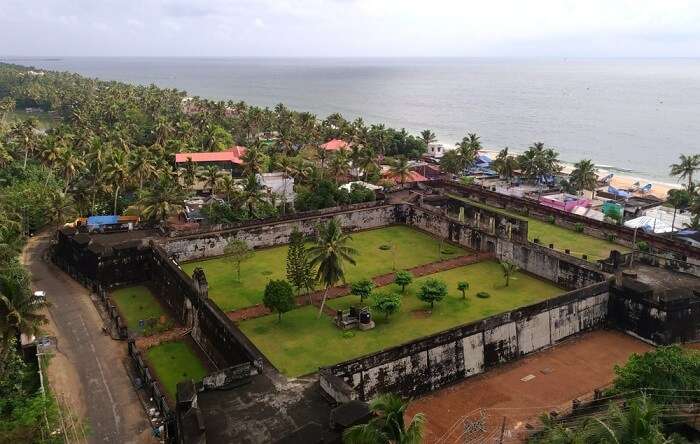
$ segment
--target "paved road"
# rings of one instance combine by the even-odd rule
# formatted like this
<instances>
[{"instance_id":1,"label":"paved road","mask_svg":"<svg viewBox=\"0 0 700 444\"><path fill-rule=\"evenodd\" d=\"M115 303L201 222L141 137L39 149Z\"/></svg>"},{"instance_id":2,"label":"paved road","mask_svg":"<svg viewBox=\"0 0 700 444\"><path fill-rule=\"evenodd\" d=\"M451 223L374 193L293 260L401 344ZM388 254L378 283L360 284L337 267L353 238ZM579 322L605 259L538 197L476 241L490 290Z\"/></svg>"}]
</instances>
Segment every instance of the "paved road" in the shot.
<instances>
[{"instance_id":1,"label":"paved road","mask_svg":"<svg viewBox=\"0 0 700 444\"><path fill-rule=\"evenodd\" d=\"M112 339L101 333L102 320L91 300L88 291L53 265L44 261L43 256L49 241L47 234L30 239L23 253L23 261L32 274L34 288L47 291L47 299L53 304L49 309L50 324L47 330L57 337L57 352L49 367L49 379L53 390L67 400L76 414L84 419L89 431L88 440L93 443L133 443L152 442L149 426L136 393L132 387L123 363L126 355L126 344Z\"/></svg>"}]
</instances>

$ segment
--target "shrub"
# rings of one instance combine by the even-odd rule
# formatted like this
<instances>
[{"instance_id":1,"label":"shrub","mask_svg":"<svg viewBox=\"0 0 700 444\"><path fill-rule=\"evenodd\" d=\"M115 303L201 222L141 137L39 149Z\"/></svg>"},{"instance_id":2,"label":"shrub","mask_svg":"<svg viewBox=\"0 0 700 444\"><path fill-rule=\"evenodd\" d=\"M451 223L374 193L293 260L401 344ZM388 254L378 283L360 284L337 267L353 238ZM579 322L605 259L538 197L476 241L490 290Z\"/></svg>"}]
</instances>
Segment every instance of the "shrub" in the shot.
<instances>
[{"instance_id":1,"label":"shrub","mask_svg":"<svg viewBox=\"0 0 700 444\"><path fill-rule=\"evenodd\" d=\"M584 231L584 226L581 222L575 224L575 231L581 233Z\"/></svg>"},{"instance_id":2,"label":"shrub","mask_svg":"<svg viewBox=\"0 0 700 444\"><path fill-rule=\"evenodd\" d=\"M553 215L549 215L547 218L547 222L551 224L555 224L555 217Z\"/></svg>"},{"instance_id":3,"label":"shrub","mask_svg":"<svg viewBox=\"0 0 700 444\"><path fill-rule=\"evenodd\" d=\"M649 250L649 246L648 242L644 241L640 241L636 243L637 249L641 252L648 252Z\"/></svg>"},{"instance_id":4,"label":"shrub","mask_svg":"<svg viewBox=\"0 0 700 444\"><path fill-rule=\"evenodd\" d=\"M608 234L607 236L607 240L610 242L614 242L616 240L616 236L613 234Z\"/></svg>"},{"instance_id":5,"label":"shrub","mask_svg":"<svg viewBox=\"0 0 700 444\"><path fill-rule=\"evenodd\" d=\"M364 300L364 299L370 296L374 288L374 284L371 280L367 279L362 279L351 284L351 294L355 295L360 297L361 304Z\"/></svg>"},{"instance_id":6,"label":"shrub","mask_svg":"<svg viewBox=\"0 0 700 444\"><path fill-rule=\"evenodd\" d=\"M476 297L483 299L490 298L490 294L487 292L478 292L476 295Z\"/></svg>"},{"instance_id":7,"label":"shrub","mask_svg":"<svg viewBox=\"0 0 700 444\"><path fill-rule=\"evenodd\" d=\"M460 281L462 282L459 282L457 287L458 289L462 294L463 299L466 299L466 292L469 288L469 283L465 281Z\"/></svg>"},{"instance_id":8,"label":"shrub","mask_svg":"<svg viewBox=\"0 0 700 444\"><path fill-rule=\"evenodd\" d=\"M379 249L382 250L386 251L391 249L391 246L386 244L384 244L379 246Z\"/></svg>"},{"instance_id":9,"label":"shrub","mask_svg":"<svg viewBox=\"0 0 700 444\"><path fill-rule=\"evenodd\" d=\"M401 304L401 296L394 294L379 293L375 295L374 300L373 308L385 314L385 319L388 319L389 315L395 313L399 308Z\"/></svg>"},{"instance_id":10,"label":"shrub","mask_svg":"<svg viewBox=\"0 0 700 444\"><path fill-rule=\"evenodd\" d=\"M281 321L282 314L294 308L295 304L293 293L293 289L290 283L285 280L273 280L268 282L264 293L263 302L264 306L274 312L278 312L278 321Z\"/></svg>"}]
</instances>

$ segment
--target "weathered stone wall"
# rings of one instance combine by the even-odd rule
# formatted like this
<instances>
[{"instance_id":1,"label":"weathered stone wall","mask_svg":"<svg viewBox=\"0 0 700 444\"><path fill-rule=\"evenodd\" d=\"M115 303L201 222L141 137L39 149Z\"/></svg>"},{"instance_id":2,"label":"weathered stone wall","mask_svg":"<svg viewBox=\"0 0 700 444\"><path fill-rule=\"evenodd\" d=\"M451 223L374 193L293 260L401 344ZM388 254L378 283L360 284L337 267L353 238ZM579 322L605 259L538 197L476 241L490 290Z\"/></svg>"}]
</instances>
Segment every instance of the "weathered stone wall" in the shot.
<instances>
[{"instance_id":1,"label":"weathered stone wall","mask_svg":"<svg viewBox=\"0 0 700 444\"><path fill-rule=\"evenodd\" d=\"M339 377L351 388L355 399L367 400L383 392L392 392L404 395L416 395L437 389L457 380L481 373L489 368L550 346L574 334L601 326L606 322L608 310L609 283L603 282L562 295L558 297L462 326L368 356L338 364L321 371L321 377L332 375ZM344 392L334 381L326 381L333 389L328 396Z\"/></svg>"},{"instance_id":2,"label":"weathered stone wall","mask_svg":"<svg viewBox=\"0 0 700 444\"><path fill-rule=\"evenodd\" d=\"M689 291L685 294L669 295L660 298L655 296L651 287L637 281L623 280L622 284L617 284L612 287L609 313L611 324L626 332L658 345L664 345L700 341L700 296Z\"/></svg>"},{"instance_id":3,"label":"weathered stone wall","mask_svg":"<svg viewBox=\"0 0 700 444\"><path fill-rule=\"evenodd\" d=\"M383 205L366 208L339 211L277 222L267 222L256 224L248 224L239 228L216 232L202 233L195 235L171 238L165 242L164 247L166 252L180 262L222 255L226 244L232 239L241 239L247 242L250 247L257 248L266 247L288 243L289 237L295 226L301 231L307 234L312 234L317 224L335 217L339 220L345 230L354 231L381 227L396 223L395 210L395 205Z\"/></svg>"}]
</instances>

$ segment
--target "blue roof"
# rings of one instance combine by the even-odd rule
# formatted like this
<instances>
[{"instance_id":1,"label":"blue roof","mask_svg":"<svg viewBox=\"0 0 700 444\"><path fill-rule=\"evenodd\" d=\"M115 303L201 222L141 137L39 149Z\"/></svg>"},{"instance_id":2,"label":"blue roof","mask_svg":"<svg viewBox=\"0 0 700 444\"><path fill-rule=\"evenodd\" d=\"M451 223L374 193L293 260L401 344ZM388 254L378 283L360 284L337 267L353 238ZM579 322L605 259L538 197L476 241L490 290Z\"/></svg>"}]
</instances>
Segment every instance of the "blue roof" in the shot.
<instances>
[{"instance_id":1,"label":"blue roof","mask_svg":"<svg viewBox=\"0 0 700 444\"><path fill-rule=\"evenodd\" d=\"M492 163L492 159L489 157L485 155L478 155L476 158L476 163L479 164L488 164Z\"/></svg>"},{"instance_id":2,"label":"blue roof","mask_svg":"<svg viewBox=\"0 0 700 444\"><path fill-rule=\"evenodd\" d=\"M119 221L119 217L116 215L107 215L103 216L91 216L87 218L87 225L99 226L102 225L117 224Z\"/></svg>"}]
</instances>

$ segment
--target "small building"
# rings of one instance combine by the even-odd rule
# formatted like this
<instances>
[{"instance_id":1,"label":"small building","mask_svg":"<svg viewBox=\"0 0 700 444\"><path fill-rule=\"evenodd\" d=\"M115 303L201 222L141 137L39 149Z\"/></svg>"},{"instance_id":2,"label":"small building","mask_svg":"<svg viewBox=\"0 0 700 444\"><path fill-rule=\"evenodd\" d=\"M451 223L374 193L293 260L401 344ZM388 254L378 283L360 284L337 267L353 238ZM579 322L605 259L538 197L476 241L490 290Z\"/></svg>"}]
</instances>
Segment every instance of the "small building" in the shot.
<instances>
[{"instance_id":1,"label":"small building","mask_svg":"<svg viewBox=\"0 0 700 444\"><path fill-rule=\"evenodd\" d=\"M408 175L404 179L404 183L423 182L428 181L429 179L416 171L409 171ZM401 179L398 175L390 172L391 171L382 174L383 179L387 181L392 182L395 184L401 184Z\"/></svg>"},{"instance_id":2,"label":"small building","mask_svg":"<svg viewBox=\"0 0 700 444\"><path fill-rule=\"evenodd\" d=\"M225 171L229 172L235 176L240 176L242 172L244 162L243 157L246 152L246 148L241 146L234 146L223 151L215 152L187 152L175 154L175 162L180 167L190 160L200 166L214 165Z\"/></svg>"},{"instance_id":3,"label":"small building","mask_svg":"<svg viewBox=\"0 0 700 444\"><path fill-rule=\"evenodd\" d=\"M338 151L342 149L349 149L349 143L343 140L339 139L333 139L319 146L326 151Z\"/></svg>"},{"instance_id":4,"label":"small building","mask_svg":"<svg viewBox=\"0 0 700 444\"><path fill-rule=\"evenodd\" d=\"M267 192L275 195L277 200L280 204L284 202L288 205L293 203L295 199L294 186L294 178L282 172L274 172L270 173L257 174L256 178L259 185Z\"/></svg>"},{"instance_id":5,"label":"small building","mask_svg":"<svg viewBox=\"0 0 700 444\"><path fill-rule=\"evenodd\" d=\"M572 212L577 207L589 208L592 204L591 200L566 193L557 193L555 194L543 195L539 197L539 202L541 205L565 211Z\"/></svg>"},{"instance_id":6,"label":"small building","mask_svg":"<svg viewBox=\"0 0 700 444\"><path fill-rule=\"evenodd\" d=\"M348 191L348 192L352 191L352 187L353 185L357 185L368 189L373 191L377 191L382 189L382 187L377 185L362 181L352 181L354 182L349 182L340 186L339 185L339 189L344 189Z\"/></svg>"},{"instance_id":7,"label":"small building","mask_svg":"<svg viewBox=\"0 0 700 444\"><path fill-rule=\"evenodd\" d=\"M455 147L451 145L447 145L440 142L432 142L428 144L426 153L425 155L433 158L440 159L446 152L451 151L455 149Z\"/></svg>"}]
</instances>

